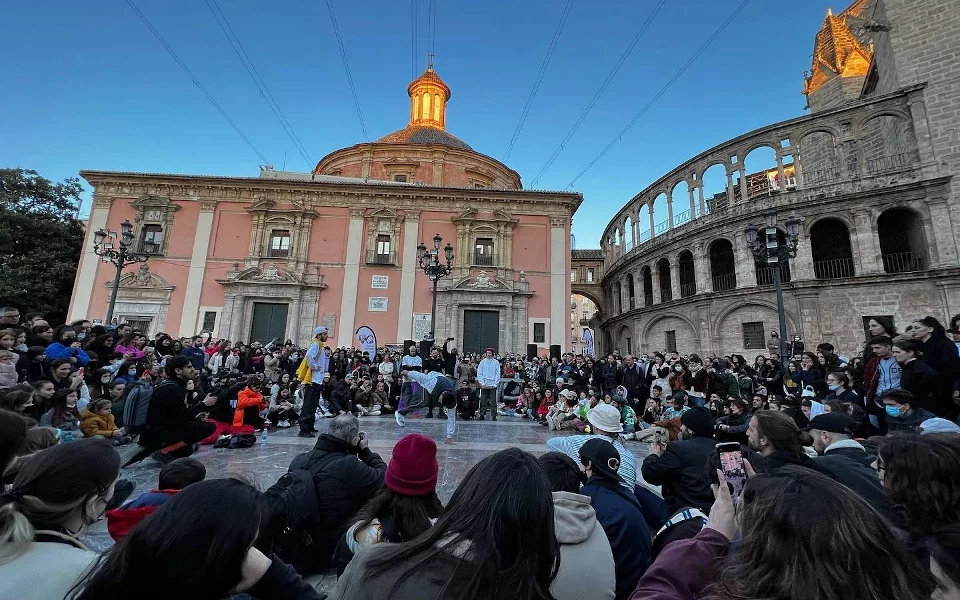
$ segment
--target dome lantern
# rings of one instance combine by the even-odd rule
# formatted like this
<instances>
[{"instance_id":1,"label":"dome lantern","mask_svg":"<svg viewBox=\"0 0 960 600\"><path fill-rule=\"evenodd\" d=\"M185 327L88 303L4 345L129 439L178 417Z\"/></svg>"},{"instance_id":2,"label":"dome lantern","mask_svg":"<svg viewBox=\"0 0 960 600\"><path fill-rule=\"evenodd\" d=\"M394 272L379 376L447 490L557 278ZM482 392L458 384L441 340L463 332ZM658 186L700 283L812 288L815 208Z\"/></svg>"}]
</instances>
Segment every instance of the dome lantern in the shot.
<instances>
[{"instance_id":1,"label":"dome lantern","mask_svg":"<svg viewBox=\"0 0 960 600\"><path fill-rule=\"evenodd\" d=\"M445 112L446 104L451 96L450 88L443 82L435 71L431 59L425 72L408 86L408 91L411 101L411 112L409 127L430 127L445 130Z\"/></svg>"}]
</instances>

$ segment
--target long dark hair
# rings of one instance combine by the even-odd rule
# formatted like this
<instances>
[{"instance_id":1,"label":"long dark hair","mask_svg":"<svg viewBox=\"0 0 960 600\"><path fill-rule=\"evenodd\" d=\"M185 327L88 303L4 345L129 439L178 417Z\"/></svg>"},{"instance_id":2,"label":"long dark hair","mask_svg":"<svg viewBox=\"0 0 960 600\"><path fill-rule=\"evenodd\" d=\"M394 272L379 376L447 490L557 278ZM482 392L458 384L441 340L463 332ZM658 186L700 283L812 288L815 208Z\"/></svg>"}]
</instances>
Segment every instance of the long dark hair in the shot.
<instances>
[{"instance_id":1,"label":"long dark hair","mask_svg":"<svg viewBox=\"0 0 960 600\"><path fill-rule=\"evenodd\" d=\"M912 434L891 435L883 438L878 449L878 460L883 468L883 487L893 503L902 506L908 525L919 533L926 533L936 527L960 522L960 436L950 433L920 435Z\"/></svg>"},{"instance_id":2,"label":"long dark hair","mask_svg":"<svg viewBox=\"0 0 960 600\"><path fill-rule=\"evenodd\" d=\"M781 411L760 410L753 413L753 417L756 421L759 435L766 438L774 450L785 452L799 458L805 455L804 446L812 446L813 440L809 433L801 430L793 418Z\"/></svg>"},{"instance_id":3,"label":"long dark hair","mask_svg":"<svg viewBox=\"0 0 960 600\"><path fill-rule=\"evenodd\" d=\"M928 600L934 588L931 574L899 543L893 527L869 504L848 488L808 468L785 466L771 472L757 475L745 484L738 509L742 529L740 543L722 565L720 576L703 597L708 600L791 598L795 600L842 600L849 598L868 600Z\"/></svg>"},{"instance_id":4,"label":"long dark hair","mask_svg":"<svg viewBox=\"0 0 960 600\"><path fill-rule=\"evenodd\" d=\"M57 427L65 421L68 416L67 397L71 394L76 394L79 402L79 393L75 390L71 388L63 388L55 392L50 401L50 405L52 410L52 426ZM79 410L76 405L73 410L79 414Z\"/></svg>"},{"instance_id":5,"label":"long dark hair","mask_svg":"<svg viewBox=\"0 0 960 600\"><path fill-rule=\"evenodd\" d=\"M464 600L478 598L494 600L553 600L548 588L559 567L559 547L555 535L552 497L547 479L533 456L516 448L508 448L483 459L469 471L454 493L444 513L433 527L412 541L390 547L371 559L367 566L371 578L402 566L402 572L391 590L395 591L412 575L432 566L436 557L446 553L464 552L463 561L470 564L457 570L458 580L446 582L440 596L446 600ZM485 498L481 505L476 504L478 498Z\"/></svg>"},{"instance_id":6,"label":"long dark hair","mask_svg":"<svg viewBox=\"0 0 960 600\"><path fill-rule=\"evenodd\" d=\"M258 533L261 513L260 493L250 485L236 479L225 478L196 482L180 491L154 513L142 521L124 538L98 559L90 575L76 584L67 596L68 600L90 600L106 598L182 598L215 599L228 597L241 581L241 566Z\"/></svg>"},{"instance_id":7,"label":"long dark hair","mask_svg":"<svg viewBox=\"0 0 960 600\"><path fill-rule=\"evenodd\" d=\"M358 524L355 530L361 530L369 525L375 518L381 520L388 518L393 519L397 530L403 541L411 540L430 528L432 524L431 519L438 519L443 514L443 506L435 491L422 496L411 496L399 494L383 486L378 494L371 499L358 514Z\"/></svg>"}]
</instances>

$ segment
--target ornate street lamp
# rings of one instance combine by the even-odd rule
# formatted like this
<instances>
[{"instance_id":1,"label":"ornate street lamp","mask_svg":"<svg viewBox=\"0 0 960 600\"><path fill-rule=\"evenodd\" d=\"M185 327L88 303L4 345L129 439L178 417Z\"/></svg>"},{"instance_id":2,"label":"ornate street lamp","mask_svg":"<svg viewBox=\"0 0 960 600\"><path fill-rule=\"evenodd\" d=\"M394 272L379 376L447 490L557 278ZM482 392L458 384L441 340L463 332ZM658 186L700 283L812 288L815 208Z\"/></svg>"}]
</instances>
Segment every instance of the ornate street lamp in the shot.
<instances>
[{"instance_id":1,"label":"ornate street lamp","mask_svg":"<svg viewBox=\"0 0 960 600\"><path fill-rule=\"evenodd\" d=\"M785 244L780 244L777 226L777 216L774 210L769 210L765 216L766 225L760 236L760 227L752 224L746 228L747 242L756 259L765 261L768 266L772 268L776 290L779 325L780 351L780 360L782 364L786 357L786 324L781 277L781 265L790 258L795 258L798 244L799 228L801 220L794 216L789 217L784 223L786 231Z\"/></svg>"},{"instance_id":2,"label":"ornate street lamp","mask_svg":"<svg viewBox=\"0 0 960 600\"><path fill-rule=\"evenodd\" d=\"M142 253L135 252L130 248L134 240L133 225L127 220L123 220L117 248L113 242L119 237L116 231L100 229L94 233L94 253L99 256L104 263L111 263L115 265L116 269L105 323L109 326L112 321L118 290L123 269L129 264L146 262L151 254L156 254L159 249L157 243L145 240L141 247Z\"/></svg>"},{"instance_id":3,"label":"ornate street lamp","mask_svg":"<svg viewBox=\"0 0 960 600\"><path fill-rule=\"evenodd\" d=\"M435 341L437 294L437 284L438 280L450 274L452 270L452 264L454 257L452 245L448 242L443 248L446 264L442 264L440 260L440 253L442 238L438 233L433 238L433 248L428 249L422 241L417 248L417 257L421 269L433 283L432 291L433 295L432 302L431 330L430 334Z\"/></svg>"}]
</instances>

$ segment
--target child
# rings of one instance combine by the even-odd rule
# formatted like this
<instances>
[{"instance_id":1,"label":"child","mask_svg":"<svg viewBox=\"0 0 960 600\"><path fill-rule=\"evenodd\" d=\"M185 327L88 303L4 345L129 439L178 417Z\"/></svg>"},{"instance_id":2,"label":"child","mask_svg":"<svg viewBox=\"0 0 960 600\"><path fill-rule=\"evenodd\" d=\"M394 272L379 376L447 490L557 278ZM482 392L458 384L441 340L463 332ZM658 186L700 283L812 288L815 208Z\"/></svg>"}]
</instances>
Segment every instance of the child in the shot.
<instances>
[{"instance_id":1,"label":"child","mask_svg":"<svg viewBox=\"0 0 960 600\"><path fill-rule=\"evenodd\" d=\"M457 398L455 394L451 392L444 392L440 398L441 406L447 411L447 419L445 444L450 445L454 445L453 436L456 429L456 416Z\"/></svg>"},{"instance_id":2,"label":"child","mask_svg":"<svg viewBox=\"0 0 960 600\"><path fill-rule=\"evenodd\" d=\"M112 401L105 398L96 401L81 413L80 429L86 437L102 436L112 441L113 445L117 446L129 443L132 438L124 435L122 430L116 426L114 416L112 412Z\"/></svg>"},{"instance_id":3,"label":"child","mask_svg":"<svg viewBox=\"0 0 960 600\"><path fill-rule=\"evenodd\" d=\"M621 421L623 424L623 433L628 435L633 433L636 429L637 418L635 412L624 399L618 396L614 398L614 406L620 410L621 416Z\"/></svg>"},{"instance_id":4,"label":"child","mask_svg":"<svg viewBox=\"0 0 960 600\"><path fill-rule=\"evenodd\" d=\"M158 488L142 495L138 498L122 507L105 512L109 534L117 542L125 536L141 521L168 501L172 495L191 484L205 480L206 470L203 464L192 458L178 458L162 468L159 474Z\"/></svg>"},{"instance_id":5,"label":"child","mask_svg":"<svg viewBox=\"0 0 960 600\"><path fill-rule=\"evenodd\" d=\"M49 403L52 408L42 415L39 421L40 426L53 427L70 434L64 437L64 441L72 441L74 436L79 437L80 429L80 415L77 407L79 396L76 390L69 388L64 388L55 392Z\"/></svg>"},{"instance_id":6,"label":"child","mask_svg":"<svg viewBox=\"0 0 960 600\"><path fill-rule=\"evenodd\" d=\"M561 394L561 399L558 403L558 409L547 417L549 429L558 431L566 428L573 427L573 422L577 415L576 409L579 405L575 394L565 389Z\"/></svg>"}]
</instances>

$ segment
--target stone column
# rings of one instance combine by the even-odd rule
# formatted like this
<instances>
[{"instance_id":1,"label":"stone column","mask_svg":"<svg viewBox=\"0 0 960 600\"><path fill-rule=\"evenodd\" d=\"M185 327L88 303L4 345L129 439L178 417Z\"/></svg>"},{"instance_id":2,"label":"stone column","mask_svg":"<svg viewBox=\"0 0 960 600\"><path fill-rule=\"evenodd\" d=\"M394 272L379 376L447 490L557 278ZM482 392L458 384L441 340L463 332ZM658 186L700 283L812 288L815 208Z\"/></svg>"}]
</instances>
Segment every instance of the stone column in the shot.
<instances>
[{"instance_id":1,"label":"stone column","mask_svg":"<svg viewBox=\"0 0 960 600\"><path fill-rule=\"evenodd\" d=\"M734 195L733 172L729 169L727 172L727 193L728 205L732 206L735 201Z\"/></svg>"},{"instance_id":2,"label":"stone column","mask_svg":"<svg viewBox=\"0 0 960 600\"><path fill-rule=\"evenodd\" d=\"M655 262L650 265L653 297L653 304L655 305L661 302L660 284L658 264L659 263Z\"/></svg>"},{"instance_id":3,"label":"stone column","mask_svg":"<svg viewBox=\"0 0 960 600\"><path fill-rule=\"evenodd\" d=\"M93 207L86 228L86 234L83 241L80 264L75 282L73 300L71 304L68 321L93 318L106 315L106 306L102 307L103 313L92 312L90 305L98 278L97 273L101 258L93 252L93 235L96 231L107 228L108 217L114 198L95 193L93 199ZM111 276L115 273L111 267Z\"/></svg>"},{"instance_id":4,"label":"stone column","mask_svg":"<svg viewBox=\"0 0 960 600\"><path fill-rule=\"evenodd\" d=\"M285 336L289 339L296 340L300 339L299 334L299 327L301 323L302 301L303 291L302 287L298 292L297 296L292 301L288 317Z\"/></svg>"},{"instance_id":5,"label":"stone column","mask_svg":"<svg viewBox=\"0 0 960 600\"><path fill-rule=\"evenodd\" d=\"M647 204L648 214L650 226L651 240L655 235L655 231L654 212L652 204Z\"/></svg>"},{"instance_id":6,"label":"stone column","mask_svg":"<svg viewBox=\"0 0 960 600\"><path fill-rule=\"evenodd\" d=\"M704 195L704 185L702 179L698 188L698 195L700 211L701 216L706 213L706 207Z\"/></svg>"},{"instance_id":7,"label":"stone column","mask_svg":"<svg viewBox=\"0 0 960 600\"><path fill-rule=\"evenodd\" d=\"M353 338L355 319L358 301L359 274L362 245L363 239L364 209L350 209L350 219L349 223L340 314L337 333L338 339L338 346L352 347L354 343Z\"/></svg>"},{"instance_id":8,"label":"stone column","mask_svg":"<svg viewBox=\"0 0 960 600\"><path fill-rule=\"evenodd\" d=\"M400 290L396 339L399 343L406 339L411 339L412 332L413 305L416 276L418 270L417 253L419 230L420 211L405 210L404 218L402 226L403 232L400 283ZM458 247L460 237L458 234Z\"/></svg>"},{"instance_id":9,"label":"stone column","mask_svg":"<svg viewBox=\"0 0 960 600\"><path fill-rule=\"evenodd\" d=\"M854 214L856 233L852 244L858 260L856 267L856 275L863 275L882 274L883 270L879 249L879 240L869 210L856 210Z\"/></svg>"},{"instance_id":10,"label":"stone column","mask_svg":"<svg viewBox=\"0 0 960 600\"><path fill-rule=\"evenodd\" d=\"M798 240L798 244L796 256L792 261L791 268L792 281L802 281L815 279L811 244L809 234L801 232Z\"/></svg>"},{"instance_id":11,"label":"stone column","mask_svg":"<svg viewBox=\"0 0 960 600\"><path fill-rule=\"evenodd\" d=\"M570 219L561 217L550 217L550 224L550 320L550 339L552 344L560 344L563 349L569 347L569 328L568 324L570 296L568 292L569 276L567 270L570 254L568 245L570 238L568 226Z\"/></svg>"},{"instance_id":12,"label":"stone column","mask_svg":"<svg viewBox=\"0 0 960 600\"><path fill-rule=\"evenodd\" d=\"M689 204L689 208L690 216L689 220L693 220L696 214L695 209L695 203L694 188L688 184Z\"/></svg>"},{"instance_id":13,"label":"stone column","mask_svg":"<svg viewBox=\"0 0 960 600\"><path fill-rule=\"evenodd\" d=\"M710 272L709 258L705 252L704 244L697 244L694 249L694 259L697 293L707 293L712 291L712 282Z\"/></svg>"},{"instance_id":14,"label":"stone column","mask_svg":"<svg viewBox=\"0 0 960 600\"><path fill-rule=\"evenodd\" d=\"M740 177L740 183L741 187L740 192L740 202L745 203L749 200L749 193L745 165L741 160L739 169Z\"/></svg>"},{"instance_id":15,"label":"stone column","mask_svg":"<svg viewBox=\"0 0 960 600\"><path fill-rule=\"evenodd\" d=\"M673 300L681 299L679 277L679 261L675 259L671 263L670 267L671 273L671 287Z\"/></svg>"},{"instance_id":16,"label":"stone column","mask_svg":"<svg viewBox=\"0 0 960 600\"><path fill-rule=\"evenodd\" d=\"M777 167L779 180L780 189L781 193L786 191L786 180L783 162L782 151L777 151L776 156Z\"/></svg>"},{"instance_id":17,"label":"stone column","mask_svg":"<svg viewBox=\"0 0 960 600\"><path fill-rule=\"evenodd\" d=\"M213 199L204 199L199 201L200 212L198 217L196 233L194 239L179 329L180 336L191 336L197 333L197 325L202 287L212 232L212 228L217 201Z\"/></svg>"},{"instance_id":18,"label":"stone column","mask_svg":"<svg viewBox=\"0 0 960 600\"><path fill-rule=\"evenodd\" d=\"M667 194L666 198L668 217L668 230L672 230L674 226L673 209L672 200L672 191Z\"/></svg>"},{"instance_id":19,"label":"stone column","mask_svg":"<svg viewBox=\"0 0 960 600\"><path fill-rule=\"evenodd\" d=\"M737 288L749 288L756 287L757 283L755 261L753 254L746 241L746 234L743 232L739 232L734 235L734 251L736 259L736 264L735 268L736 276Z\"/></svg>"},{"instance_id":20,"label":"stone column","mask_svg":"<svg viewBox=\"0 0 960 600\"><path fill-rule=\"evenodd\" d=\"M935 252L930 252L929 267L953 267L958 265L958 256L957 243L953 234L954 228L951 222L951 217L946 198L936 197L928 200L931 222L929 227L924 221L924 228L928 241L932 233L933 244L928 244Z\"/></svg>"}]
</instances>

